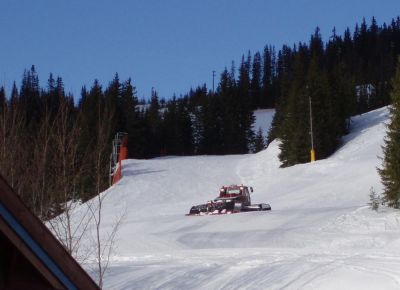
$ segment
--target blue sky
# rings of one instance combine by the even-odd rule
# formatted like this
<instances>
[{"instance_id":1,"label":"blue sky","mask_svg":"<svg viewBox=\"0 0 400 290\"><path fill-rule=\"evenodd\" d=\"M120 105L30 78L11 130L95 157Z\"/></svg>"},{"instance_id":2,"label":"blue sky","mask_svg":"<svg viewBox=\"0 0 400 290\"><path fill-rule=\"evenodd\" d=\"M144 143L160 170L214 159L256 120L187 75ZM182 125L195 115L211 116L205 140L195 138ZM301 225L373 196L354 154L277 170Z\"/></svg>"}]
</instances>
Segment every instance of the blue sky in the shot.
<instances>
[{"instance_id":1,"label":"blue sky","mask_svg":"<svg viewBox=\"0 0 400 290\"><path fill-rule=\"evenodd\" d=\"M188 92L190 88L205 83L212 88L212 71L217 70L217 77L225 66L229 67L232 60L238 63L243 54L262 50L266 44L275 46L279 49L283 44L291 45L299 41L306 41L318 25L325 40L329 37L334 26L341 35L348 25L351 29L365 17L368 23L374 15L380 25L400 15L400 0L394 0L263 0L80 0L0 0L0 81L8 90L14 80L19 84L24 70L34 64L37 69L41 86L45 86L50 72L63 78L66 89L78 97L82 86L90 87L97 78L105 87L117 71L123 80L131 77L140 98L149 96L153 86L161 96L168 98L174 94L179 95Z\"/></svg>"}]
</instances>

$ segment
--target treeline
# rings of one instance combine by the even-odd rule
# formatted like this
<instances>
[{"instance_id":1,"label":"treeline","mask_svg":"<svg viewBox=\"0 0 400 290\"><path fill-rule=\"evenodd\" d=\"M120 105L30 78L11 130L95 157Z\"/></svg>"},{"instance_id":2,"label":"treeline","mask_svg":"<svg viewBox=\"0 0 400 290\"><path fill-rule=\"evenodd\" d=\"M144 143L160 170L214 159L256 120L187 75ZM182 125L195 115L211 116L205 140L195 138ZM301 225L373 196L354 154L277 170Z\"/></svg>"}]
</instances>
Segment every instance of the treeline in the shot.
<instances>
[{"instance_id":1,"label":"treeline","mask_svg":"<svg viewBox=\"0 0 400 290\"><path fill-rule=\"evenodd\" d=\"M317 159L325 158L331 154L337 149L340 139L348 130L350 116L362 113L386 105L390 103L391 80L396 67L397 57L400 53L400 17L392 21L390 25L378 26L374 17L369 25L364 21L355 27L353 35L348 28L342 36L337 35L335 29L327 43L323 42L318 28L307 43L300 43L292 48L285 46L279 51L276 75L279 89L276 97L276 113L271 130L268 137L269 142L276 138L281 139L281 152L279 156L283 166L288 166L300 163L309 162L310 158L311 141L310 112L313 112L313 141L316 151Z\"/></svg>"},{"instance_id":2,"label":"treeline","mask_svg":"<svg viewBox=\"0 0 400 290\"><path fill-rule=\"evenodd\" d=\"M47 219L63 211L66 204L73 200L86 200L94 196L108 187L111 146L111 141L117 132L128 132L128 150L131 158L148 158L165 155L248 153L253 134L251 128L253 116L245 98L238 94L238 90L246 91L249 83L248 70L243 66L238 83L230 73L223 73L224 84L220 88L218 94L213 94L204 87L193 91L187 96L166 101L158 97L157 92L153 90L149 103L138 102L136 91L130 80L120 81L117 73L105 89L96 79L90 89L83 86L79 100L75 105L73 96L65 92L62 77L55 78L50 74L45 89L39 85L39 78L33 65L30 70L25 70L19 90L14 82L11 94L7 97L4 87L0 88L0 167L2 173L29 207L41 218Z\"/></svg>"},{"instance_id":3,"label":"treeline","mask_svg":"<svg viewBox=\"0 0 400 290\"><path fill-rule=\"evenodd\" d=\"M55 79L50 75L45 89L39 86L39 80L34 66L29 70L25 71L20 90L14 84L11 94L7 99L4 88L0 88L0 164L1 172L25 202L41 218L46 219L63 210L63 206L68 202L74 200L85 200L94 196L108 187L108 171L112 137L121 124L128 124L127 120L122 120L116 117L122 109L124 118L134 118L135 106L134 88L129 80L120 84L117 77L104 91L96 80L90 90L82 88L82 97L76 106L72 95L65 93L61 77Z\"/></svg>"}]
</instances>

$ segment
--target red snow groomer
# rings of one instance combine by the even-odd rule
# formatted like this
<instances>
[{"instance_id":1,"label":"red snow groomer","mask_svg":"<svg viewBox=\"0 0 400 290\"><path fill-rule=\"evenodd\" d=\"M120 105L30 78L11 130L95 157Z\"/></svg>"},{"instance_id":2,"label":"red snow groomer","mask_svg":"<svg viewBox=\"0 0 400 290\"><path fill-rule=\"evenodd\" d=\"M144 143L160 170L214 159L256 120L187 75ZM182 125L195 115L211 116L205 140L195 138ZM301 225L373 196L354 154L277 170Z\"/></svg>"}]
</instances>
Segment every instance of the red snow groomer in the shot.
<instances>
[{"instance_id":1,"label":"red snow groomer","mask_svg":"<svg viewBox=\"0 0 400 290\"><path fill-rule=\"evenodd\" d=\"M253 192L253 188L248 186L240 185L231 185L229 186L222 186L220 190L219 196L213 200L209 201L205 204L197 205L192 207L188 215L195 215L218 214L227 214L240 212L257 211L262 211L271 210L271 205L263 203L259 204L251 204L250 192Z\"/></svg>"}]
</instances>

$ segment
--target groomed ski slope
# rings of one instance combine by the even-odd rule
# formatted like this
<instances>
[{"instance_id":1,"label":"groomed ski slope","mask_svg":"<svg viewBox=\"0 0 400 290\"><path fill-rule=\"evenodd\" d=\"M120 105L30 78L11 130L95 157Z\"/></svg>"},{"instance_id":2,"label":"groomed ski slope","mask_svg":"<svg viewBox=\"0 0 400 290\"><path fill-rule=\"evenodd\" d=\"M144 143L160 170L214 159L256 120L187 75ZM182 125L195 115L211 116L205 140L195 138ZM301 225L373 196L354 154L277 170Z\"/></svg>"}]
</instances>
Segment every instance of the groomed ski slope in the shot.
<instances>
[{"instance_id":1,"label":"groomed ski slope","mask_svg":"<svg viewBox=\"0 0 400 290\"><path fill-rule=\"evenodd\" d=\"M278 158L279 148L276 140L267 149L257 154L221 156L169 157L147 160L126 160L123 164L123 179L106 192L103 217L109 223L126 210L126 215L118 234L117 249L111 260L110 270L105 277L105 289L384 289L400 289L400 212L385 208L376 213L368 208L370 187L379 193L382 189L376 168L381 162L383 140L389 115L387 107L353 118L351 133L343 138L343 146L329 159L282 169ZM215 197L221 185L240 183L253 186L255 191L252 197L254 203L262 202L271 203L272 211L215 216L185 216L192 205L202 203Z\"/></svg>"}]
</instances>

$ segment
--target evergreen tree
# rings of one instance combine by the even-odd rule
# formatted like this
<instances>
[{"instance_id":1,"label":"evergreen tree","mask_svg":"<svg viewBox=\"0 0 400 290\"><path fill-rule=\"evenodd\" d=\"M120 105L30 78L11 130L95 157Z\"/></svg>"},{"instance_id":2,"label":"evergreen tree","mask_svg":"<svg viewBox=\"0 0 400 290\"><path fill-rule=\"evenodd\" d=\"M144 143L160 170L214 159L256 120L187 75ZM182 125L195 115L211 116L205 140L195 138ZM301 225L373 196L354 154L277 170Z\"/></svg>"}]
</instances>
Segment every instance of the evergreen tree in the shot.
<instances>
[{"instance_id":1,"label":"evergreen tree","mask_svg":"<svg viewBox=\"0 0 400 290\"><path fill-rule=\"evenodd\" d=\"M287 109L289 102L287 99L289 95L289 91L292 84L293 76L293 71L294 59L295 51L292 51L292 49L284 45L281 51L278 52L277 66L276 71L277 69L276 86L276 95L275 107L276 111L272 122L271 127L268 133L267 144L271 143L275 138L281 138L283 133L283 123L286 115Z\"/></svg>"},{"instance_id":2,"label":"evergreen tree","mask_svg":"<svg viewBox=\"0 0 400 290\"><path fill-rule=\"evenodd\" d=\"M307 73L308 59L308 50L306 46L300 44L299 49L299 54L296 54L294 66L294 78L291 84L288 94L285 98L287 102L284 118L281 125L279 138L282 140L280 146L281 152L279 155L283 167L290 166L295 164L308 162L310 159L310 152L311 144L309 134L310 130L309 113L309 102L306 77Z\"/></svg>"},{"instance_id":3,"label":"evergreen tree","mask_svg":"<svg viewBox=\"0 0 400 290\"><path fill-rule=\"evenodd\" d=\"M171 155L178 155L180 150L180 140L181 142L180 134L178 117L177 106L177 101L175 96L169 101L163 115L162 130L161 130L163 138L163 148L165 148L166 154Z\"/></svg>"},{"instance_id":4,"label":"evergreen tree","mask_svg":"<svg viewBox=\"0 0 400 290\"><path fill-rule=\"evenodd\" d=\"M262 130L263 129L259 128L254 138L253 153L255 153L259 152L265 148L264 136L263 135Z\"/></svg>"},{"instance_id":5,"label":"evergreen tree","mask_svg":"<svg viewBox=\"0 0 400 290\"><path fill-rule=\"evenodd\" d=\"M37 130L37 124L40 120L42 111L41 108L40 94L39 81L37 73L34 65L33 64L30 70L25 70L24 73L21 87L20 92L20 102L23 109L26 121L31 127L31 131Z\"/></svg>"},{"instance_id":6,"label":"evergreen tree","mask_svg":"<svg viewBox=\"0 0 400 290\"><path fill-rule=\"evenodd\" d=\"M4 86L0 87L0 115L4 115L4 113L7 108L6 96L4 87L2 87Z\"/></svg>"},{"instance_id":7,"label":"evergreen tree","mask_svg":"<svg viewBox=\"0 0 400 290\"><path fill-rule=\"evenodd\" d=\"M120 93L120 100L119 104L123 117L124 123L118 130L128 133L128 153L131 158L138 158L143 157L144 148L146 147L146 144L144 128L142 125L143 119L138 107L138 100L136 94L136 88L132 84L132 80L129 78L128 80L122 83Z\"/></svg>"},{"instance_id":8,"label":"evergreen tree","mask_svg":"<svg viewBox=\"0 0 400 290\"><path fill-rule=\"evenodd\" d=\"M146 137L147 147L146 149L147 153L147 157L151 157L160 156L160 154L166 154L162 151L165 151L165 144L162 144L162 133L160 108L160 104L157 92L152 88L150 104L148 108L145 112L146 131Z\"/></svg>"},{"instance_id":9,"label":"evergreen tree","mask_svg":"<svg viewBox=\"0 0 400 290\"><path fill-rule=\"evenodd\" d=\"M177 100L175 95L172 100L167 103L167 107L164 113L163 122L163 131L165 146L167 154L178 155L188 155L192 154L194 150L193 145L193 132L191 119L186 107L185 99Z\"/></svg>"},{"instance_id":10,"label":"evergreen tree","mask_svg":"<svg viewBox=\"0 0 400 290\"><path fill-rule=\"evenodd\" d=\"M261 56L259 52L257 52L254 56L253 60L252 69L252 74L250 88L250 93L252 102L251 107L252 109L256 109L261 107L261 102L262 88L261 84L262 80L261 81L262 76L261 65Z\"/></svg>"},{"instance_id":11,"label":"evergreen tree","mask_svg":"<svg viewBox=\"0 0 400 290\"><path fill-rule=\"evenodd\" d=\"M201 150L202 150L201 145L204 139L204 107L208 100L208 99L212 93L207 94L207 88L204 84L203 87L197 87L195 91L191 90L188 96L188 112L191 116L192 124L192 129L193 131L192 138L194 148L193 149L195 154L200 154Z\"/></svg>"},{"instance_id":12,"label":"evergreen tree","mask_svg":"<svg viewBox=\"0 0 400 290\"><path fill-rule=\"evenodd\" d=\"M113 80L109 84L104 93L105 104L110 110L114 111L115 116L114 118L114 122L112 125L112 132L126 132L126 126L125 128L126 121L125 114L124 116L121 98L121 84L119 78L118 73L116 73Z\"/></svg>"},{"instance_id":13,"label":"evergreen tree","mask_svg":"<svg viewBox=\"0 0 400 290\"><path fill-rule=\"evenodd\" d=\"M396 208L400 208L400 65L398 65L395 76L392 81L393 89L391 94L392 104L390 108L391 116L391 120L388 126L387 135L385 139L385 144L383 150L384 154L382 168L378 169L384 189L383 195L385 200L389 206Z\"/></svg>"},{"instance_id":14,"label":"evergreen tree","mask_svg":"<svg viewBox=\"0 0 400 290\"><path fill-rule=\"evenodd\" d=\"M322 60L322 58L324 51L324 47L322 39L320 32L320 29L317 27L315 30L314 34L311 36L309 48L310 52L311 55L315 56L319 59Z\"/></svg>"},{"instance_id":15,"label":"evergreen tree","mask_svg":"<svg viewBox=\"0 0 400 290\"><path fill-rule=\"evenodd\" d=\"M369 196L370 202L368 204L372 210L377 211L378 211L379 207L382 203L381 197L376 193L373 187L371 187L370 190Z\"/></svg>"},{"instance_id":16,"label":"evergreen tree","mask_svg":"<svg viewBox=\"0 0 400 290\"><path fill-rule=\"evenodd\" d=\"M215 94L207 97L207 102L205 102L201 108L201 112L202 132L201 138L199 142L199 154L223 154L225 148L226 140L224 137L224 128L228 125L224 121L223 117L224 111L223 103L220 94Z\"/></svg>"},{"instance_id":17,"label":"evergreen tree","mask_svg":"<svg viewBox=\"0 0 400 290\"><path fill-rule=\"evenodd\" d=\"M326 46L325 53L325 64L328 71L332 70L332 68L340 62L341 62L342 54L341 56L342 50L343 42L341 38L336 33L336 28L334 28L332 32L332 35L329 40Z\"/></svg>"},{"instance_id":18,"label":"evergreen tree","mask_svg":"<svg viewBox=\"0 0 400 290\"><path fill-rule=\"evenodd\" d=\"M234 76L234 64L232 63L231 71L229 74L226 69L221 75L221 81L218 89L218 93L212 103L213 107L214 105L215 120L218 125L215 129L215 134L218 135L218 154L224 154L224 152L231 154L238 153L239 149L238 143L240 127L240 121L238 117L240 108L241 98L245 99L249 102L249 96L248 94L249 86L244 91L245 96L241 96ZM244 67L244 55L243 58L242 67ZM248 81L246 85L249 85ZM218 106L222 106L219 109Z\"/></svg>"},{"instance_id":19,"label":"evergreen tree","mask_svg":"<svg viewBox=\"0 0 400 290\"><path fill-rule=\"evenodd\" d=\"M115 133L112 129L115 123L114 118L114 113L111 108L106 105L104 93L101 85L98 80L95 80L89 92L84 88L82 88L82 96L78 106L79 116L79 125L81 129L80 148L80 152L86 156L87 169L93 174L87 174L82 182L83 199L89 198L98 193L98 189L105 189L108 183L109 153L111 150L111 141ZM107 151L107 157L103 156Z\"/></svg>"},{"instance_id":20,"label":"evergreen tree","mask_svg":"<svg viewBox=\"0 0 400 290\"><path fill-rule=\"evenodd\" d=\"M87 91L85 87L82 88L81 97L78 108L81 113L82 117L82 142L86 145L98 142L93 134L96 130L99 118L101 116L105 106L104 103L104 95L102 87L98 80L95 80L89 92Z\"/></svg>"},{"instance_id":21,"label":"evergreen tree","mask_svg":"<svg viewBox=\"0 0 400 290\"><path fill-rule=\"evenodd\" d=\"M272 62L271 48L265 46L263 56L263 64L262 87L262 97L260 101L260 107L265 108L270 108L274 106L274 99L273 95L274 93L272 89L273 71L274 67Z\"/></svg>"},{"instance_id":22,"label":"evergreen tree","mask_svg":"<svg viewBox=\"0 0 400 290\"><path fill-rule=\"evenodd\" d=\"M235 99L235 114L231 116L237 120L237 126L235 131L236 138L235 145L233 149L232 153L241 153L241 154L249 152L249 145L254 137L254 133L252 130L252 125L254 122L254 117L253 112L251 106L249 93L250 89L250 63L251 59L250 54L245 62L243 56L241 65L239 69L239 76L237 88L237 96Z\"/></svg>"},{"instance_id":23,"label":"evergreen tree","mask_svg":"<svg viewBox=\"0 0 400 290\"><path fill-rule=\"evenodd\" d=\"M177 110L179 118L178 119L179 123L180 135L180 147L179 145L180 152L177 152L183 155L190 155L194 154L195 150L194 135L193 124L192 120L191 115L187 107L186 100L185 99L178 101L178 106Z\"/></svg>"},{"instance_id":24,"label":"evergreen tree","mask_svg":"<svg viewBox=\"0 0 400 290\"><path fill-rule=\"evenodd\" d=\"M355 85L354 78L349 71L348 67L342 62L340 62L333 67L331 71L328 72L330 101L333 108L334 113L333 118L334 116L334 131L333 135L335 135L337 139L348 133L350 122L350 117L356 114L356 104Z\"/></svg>"},{"instance_id":25,"label":"evergreen tree","mask_svg":"<svg viewBox=\"0 0 400 290\"><path fill-rule=\"evenodd\" d=\"M44 114L48 116L49 120L54 120L59 110L60 104L65 97L64 85L61 77L57 77L56 81L53 77L53 74L50 74L47 85L47 90L42 92L42 103Z\"/></svg>"},{"instance_id":26,"label":"evergreen tree","mask_svg":"<svg viewBox=\"0 0 400 290\"><path fill-rule=\"evenodd\" d=\"M315 54L311 61L308 71L307 84L307 91L308 97L311 102L313 119L313 139L317 159L322 159L327 157L334 152L338 144L339 138L340 136L334 133L338 130L336 120L338 111L336 112L331 93L326 72L319 67L319 57Z\"/></svg>"},{"instance_id":27,"label":"evergreen tree","mask_svg":"<svg viewBox=\"0 0 400 290\"><path fill-rule=\"evenodd\" d=\"M18 91L15 80L13 83L13 84L10 97L10 103L17 102L19 98L19 94Z\"/></svg>"}]
</instances>

